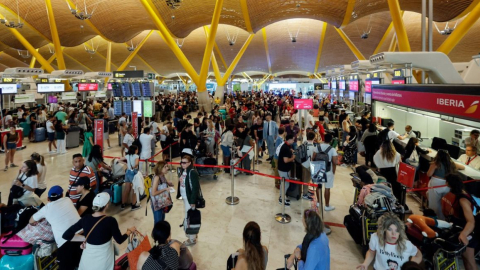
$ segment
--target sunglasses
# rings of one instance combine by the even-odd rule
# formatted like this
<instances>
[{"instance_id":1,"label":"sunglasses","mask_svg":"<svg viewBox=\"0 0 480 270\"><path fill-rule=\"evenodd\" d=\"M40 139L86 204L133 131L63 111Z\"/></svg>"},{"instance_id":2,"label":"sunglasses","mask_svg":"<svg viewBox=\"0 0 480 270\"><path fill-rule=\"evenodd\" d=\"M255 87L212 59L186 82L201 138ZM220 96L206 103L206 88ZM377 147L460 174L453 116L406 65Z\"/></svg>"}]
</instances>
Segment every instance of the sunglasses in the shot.
<instances>
[{"instance_id":1,"label":"sunglasses","mask_svg":"<svg viewBox=\"0 0 480 270\"><path fill-rule=\"evenodd\" d=\"M180 164L187 164L191 162L182 162L184 161L180 162Z\"/></svg>"}]
</instances>

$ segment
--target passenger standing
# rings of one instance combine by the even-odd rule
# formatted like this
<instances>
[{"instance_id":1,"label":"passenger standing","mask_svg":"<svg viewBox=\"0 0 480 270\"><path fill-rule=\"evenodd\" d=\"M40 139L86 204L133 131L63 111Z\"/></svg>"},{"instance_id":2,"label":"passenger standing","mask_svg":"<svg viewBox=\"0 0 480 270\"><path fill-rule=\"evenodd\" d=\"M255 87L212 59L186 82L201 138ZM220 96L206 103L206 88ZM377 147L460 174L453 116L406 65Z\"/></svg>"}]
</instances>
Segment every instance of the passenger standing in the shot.
<instances>
[{"instance_id":1,"label":"passenger standing","mask_svg":"<svg viewBox=\"0 0 480 270\"><path fill-rule=\"evenodd\" d=\"M170 192L170 187L174 187L174 184L166 179L166 174L168 173L169 169L166 163L162 162L158 162L155 166L153 170L154 172L154 176L152 186L150 192L150 196L153 197L157 196L165 192ZM165 209L159 209L155 210L154 199L150 199L154 218L154 224L159 222L165 220Z\"/></svg>"},{"instance_id":2,"label":"passenger standing","mask_svg":"<svg viewBox=\"0 0 480 270\"><path fill-rule=\"evenodd\" d=\"M125 149L125 151L128 151L130 147L133 143L135 140L133 133L133 131L134 131L132 126L128 126L127 128L127 132L125 135L123 140L122 141L123 149Z\"/></svg>"},{"instance_id":3,"label":"passenger standing","mask_svg":"<svg viewBox=\"0 0 480 270\"><path fill-rule=\"evenodd\" d=\"M197 200L199 194L200 188L199 177L197 172L193 168L193 162L191 157L187 155L182 157L181 162L182 172L180 178L180 193L183 199L185 211L185 219L187 218L188 210L195 209ZM196 244L197 240L197 235L187 235L188 240L183 243L187 246L191 246Z\"/></svg>"},{"instance_id":4,"label":"passenger standing","mask_svg":"<svg viewBox=\"0 0 480 270\"><path fill-rule=\"evenodd\" d=\"M292 148L293 142L294 144L294 139L293 135L286 135L286 138L284 144L280 146L278 157L278 166L279 176L286 179L290 179L290 172L293 168L295 160L294 150ZM282 205L282 199L285 195L285 206L290 206L290 200L286 198L286 194L281 194L280 193L279 202ZM288 189L290 183L285 181L285 193Z\"/></svg>"},{"instance_id":5,"label":"passenger standing","mask_svg":"<svg viewBox=\"0 0 480 270\"><path fill-rule=\"evenodd\" d=\"M111 197L108 193L103 192L96 195L93 201L93 214L84 216L74 224L69 227L62 236L63 239L68 241L72 240L76 232L82 230L86 238L84 242L85 245L78 270L103 269L113 269L115 259L113 238L117 244L121 244L128 239L129 235L136 231L136 227L131 227L122 235L119 228L117 220L113 217L107 216L106 211Z\"/></svg>"},{"instance_id":6,"label":"passenger standing","mask_svg":"<svg viewBox=\"0 0 480 270\"><path fill-rule=\"evenodd\" d=\"M30 218L30 224L35 225L40 221L44 219L51 225L56 244L58 248L57 251L57 259L59 262L59 270L71 270L78 267L82 253L80 246L81 242L75 242L67 241L62 237L65 231L78 221L80 217L70 199L66 198L63 198L63 189L59 186L54 186L49 189L48 196L48 203Z\"/></svg>"},{"instance_id":7,"label":"passenger standing","mask_svg":"<svg viewBox=\"0 0 480 270\"><path fill-rule=\"evenodd\" d=\"M215 153L215 127L213 121L209 119L207 122L208 124L207 130L206 128L205 133L206 139L205 141L207 145L207 153L211 153L213 156Z\"/></svg>"},{"instance_id":8,"label":"passenger standing","mask_svg":"<svg viewBox=\"0 0 480 270\"><path fill-rule=\"evenodd\" d=\"M259 157L257 158L262 158L263 156L263 152L262 148L263 144L263 122L261 117L259 117L254 120L254 122L255 122L251 129L251 136L256 140L257 144L257 153L254 153ZM261 163L260 160L259 163Z\"/></svg>"},{"instance_id":9,"label":"passenger standing","mask_svg":"<svg viewBox=\"0 0 480 270\"><path fill-rule=\"evenodd\" d=\"M346 138L344 145L344 155L343 160L345 165L348 166L355 167L356 163L357 147L357 132L355 126L350 126L349 128L349 132Z\"/></svg>"},{"instance_id":10,"label":"passenger standing","mask_svg":"<svg viewBox=\"0 0 480 270\"><path fill-rule=\"evenodd\" d=\"M234 139L233 131L234 127L233 125L229 125L224 132L221 137L221 144L220 144L223 154L223 163L226 167L231 165L230 163L233 145ZM230 168L226 169L228 168L224 169L225 173L230 173Z\"/></svg>"},{"instance_id":11,"label":"passenger standing","mask_svg":"<svg viewBox=\"0 0 480 270\"><path fill-rule=\"evenodd\" d=\"M143 130L143 134L140 135L139 140L141 144L142 149L141 150L140 159L145 161L141 161L139 167L141 171L145 174L147 174L148 169L146 167L146 160L150 159L151 155L152 139L154 139L154 136L150 134L150 128L146 126Z\"/></svg>"},{"instance_id":12,"label":"passenger standing","mask_svg":"<svg viewBox=\"0 0 480 270\"><path fill-rule=\"evenodd\" d=\"M304 144L306 145L307 149L307 160L303 163L302 164L302 181L307 184L311 182L311 177L310 162L315 153L318 153L318 144L314 142L314 140L316 136L314 132L312 131L311 131L306 134L306 138L307 140ZM308 186L306 186L302 185L303 193L302 191L303 196L302 197L303 199L312 201L313 199L310 195Z\"/></svg>"},{"instance_id":13,"label":"passenger standing","mask_svg":"<svg viewBox=\"0 0 480 270\"><path fill-rule=\"evenodd\" d=\"M55 153L57 152L52 150L52 143L56 150L57 148L55 141L55 131L54 124L56 120L55 116L53 115L51 115L46 123L47 134L48 140L49 153Z\"/></svg>"},{"instance_id":14,"label":"passenger standing","mask_svg":"<svg viewBox=\"0 0 480 270\"><path fill-rule=\"evenodd\" d=\"M286 134L285 129L284 127L280 127L278 131L279 134L275 142L275 149L279 149L279 148L284 142ZM274 159L273 163L275 164L273 167L274 171L274 175L277 177L279 177L278 165L278 156L279 152L277 151L275 151ZM278 189L280 189L280 180L276 179L275 180L275 187Z\"/></svg>"},{"instance_id":15,"label":"passenger standing","mask_svg":"<svg viewBox=\"0 0 480 270\"><path fill-rule=\"evenodd\" d=\"M364 144L365 148L365 165L367 166L374 167L375 165L373 161L373 157L375 154L378 148L378 139L377 134L378 136L377 128L374 124L370 124L368 128L363 134L360 141Z\"/></svg>"},{"instance_id":16,"label":"passenger standing","mask_svg":"<svg viewBox=\"0 0 480 270\"><path fill-rule=\"evenodd\" d=\"M327 211L331 211L336 208L330 204L330 191L333 187L335 174L336 172L336 167L338 163L337 152L333 147L328 152L329 159L331 163L330 169L327 173L327 182L323 184L325 189L324 194L325 199L325 203L324 210ZM329 148L333 138L332 134L326 134L325 139L320 145L320 149L325 152ZM319 187L316 189L317 201L321 196ZM316 159L316 153L314 153L312 159Z\"/></svg>"},{"instance_id":17,"label":"passenger standing","mask_svg":"<svg viewBox=\"0 0 480 270\"><path fill-rule=\"evenodd\" d=\"M102 179L101 170L110 171L113 169L104 162L104 161L101 147L98 145L94 145L91 152L87 158L85 164L92 169L95 175L97 182L96 188L95 191L96 195L99 191L100 187L102 184Z\"/></svg>"},{"instance_id":18,"label":"passenger standing","mask_svg":"<svg viewBox=\"0 0 480 270\"><path fill-rule=\"evenodd\" d=\"M343 146L345 141L346 141L347 136L348 136L350 131L350 127L353 126L352 122L350 120L350 116L347 114L346 114L342 123L342 131L343 129L342 136L342 146Z\"/></svg>"},{"instance_id":19,"label":"passenger standing","mask_svg":"<svg viewBox=\"0 0 480 270\"><path fill-rule=\"evenodd\" d=\"M405 157L404 155L405 162L417 168L418 170L420 158L421 153L422 154L428 154L430 150L423 150L423 149L419 147L419 140L415 137L411 137L413 138L410 138L405 148Z\"/></svg>"},{"instance_id":20,"label":"passenger standing","mask_svg":"<svg viewBox=\"0 0 480 270\"><path fill-rule=\"evenodd\" d=\"M15 128L15 125L12 120L9 124L9 130L7 134L4 137L3 145L6 152L5 163L5 167L4 171L8 171L8 164L11 163L9 167L18 167L18 166L14 164L14 159L17 147L17 145L20 141L22 139L18 135Z\"/></svg>"},{"instance_id":21,"label":"passenger standing","mask_svg":"<svg viewBox=\"0 0 480 270\"><path fill-rule=\"evenodd\" d=\"M57 154L65 154L67 153L66 148L66 134L65 129L66 131L69 127L68 126L63 124L62 121L58 121L58 119L55 124L56 138L58 145L57 150Z\"/></svg>"},{"instance_id":22,"label":"passenger standing","mask_svg":"<svg viewBox=\"0 0 480 270\"><path fill-rule=\"evenodd\" d=\"M46 191L46 185L45 178L47 171L43 156L35 152L31 155L31 159L36 163L38 173L37 178L37 187L34 192L39 198L40 198L42 194Z\"/></svg>"},{"instance_id":23,"label":"passenger standing","mask_svg":"<svg viewBox=\"0 0 480 270\"><path fill-rule=\"evenodd\" d=\"M393 193L398 200L402 199L401 198L402 190L401 184L397 182L397 166L401 160L401 156L395 149L393 145L390 140L385 140L382 144L377 152L374 156L374 162L376 166L380 172L387 180L391 184Z\"/></svg>"},{"instance_id":24,"label":"passenger standing","mask_svg":"<svg viewBox=\"0 0 480 270\"><path fill-rule=\"evenodd\" d=\"M128 148L128 151L125 157L127 164L127 168L125 176L125 185L123 189L121 209L125 209L125 205L132 190L133 179L138 172L139 164L138 148L134 144ZM140 205L137 205L137 201L136 196L134 192L132 192L131 200L132 204L131 205L131 211L134 211L140 209Z\"/></svg>"},{"instance_id":25,"label":"passenger standing","mask_svg":"<svg viewBox=\"0 0 480 270\"><path fill-rule=\"evenodd\" d=\"M271 114L267 114L263 129L263 138L266 139L269 157L266 161L270 161L273 159L275 152L275 141L278 135L278 127L276 122L272 121L272 116Z\"/></svg>"}]
</instances>

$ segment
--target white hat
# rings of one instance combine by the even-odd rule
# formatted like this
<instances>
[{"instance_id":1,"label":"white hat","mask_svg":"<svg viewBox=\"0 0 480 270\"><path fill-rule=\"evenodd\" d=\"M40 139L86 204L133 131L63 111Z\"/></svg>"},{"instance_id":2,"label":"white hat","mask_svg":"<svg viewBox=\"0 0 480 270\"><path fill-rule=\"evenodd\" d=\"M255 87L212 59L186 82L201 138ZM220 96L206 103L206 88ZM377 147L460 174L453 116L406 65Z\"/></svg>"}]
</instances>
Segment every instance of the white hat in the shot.
<instances>
[{"instance_id":1,"label":"white hat","mask_svg":"<svg viewBox=\"0 0 480 270\"><path fill-rule=\"evenodd\" d=\"M93 201L93 206L102 207L106 206L110 200L110 196L108 193L102 192L98 194L97 194Z\"/></svg>"},{"instance_id":2,"label":"white hat","mask_svg":"<svg viewBox=\"0 0 480 270\"><path fill-rule=\"evenodd\" d=\"M186 154L192 156L192 157L194 156L192 150L189 148L185 148L182 150L182 154Z\"/></svg>"},{"instance_id":3,"label":"white hat","mask_svg":"<svg viewBox=\"0 0 480 270\"><path fill-rule=\"evenodd\" d=\"M60 107L59 110L64 110L64 108L62 107Z\"/></svg>"}]
</instances>

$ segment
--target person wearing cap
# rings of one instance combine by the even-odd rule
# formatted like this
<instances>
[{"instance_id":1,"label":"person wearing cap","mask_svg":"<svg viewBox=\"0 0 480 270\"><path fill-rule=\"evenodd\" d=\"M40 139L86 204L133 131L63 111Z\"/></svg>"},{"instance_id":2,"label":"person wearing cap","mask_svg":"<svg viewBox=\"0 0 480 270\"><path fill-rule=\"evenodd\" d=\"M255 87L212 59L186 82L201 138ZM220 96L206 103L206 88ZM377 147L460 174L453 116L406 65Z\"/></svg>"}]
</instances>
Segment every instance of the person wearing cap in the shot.
<instances>
[{"instance_id":1,"label":"person wearing cap","mask_svg":"<svg viewBox=\"0 0 480 270\"><path fill-rule=\"evenodd\" d=\"M30 224L35 225L44 218L51 226L55 241L58 248L57 251L57 259L59 262L59 270L68 270L75 269L79 264L81 255L80 242L74 242L68 241L62 237L65 231L78 221L80 217L71 200L63 197L64 190L59 186L52 186L48 193L48 203L32 216L30 220Z\"/></svg>"},{"instance_id":2,"label":"person wearing cap","mask_svg":"<svg viewBox=\"0 0 480 270\"><path fill-rule=\"evenodd\" d=\"M67 113L64 112L64 107L60 107L58 112L55 115L57 119L58 120L62 122L62 124L65 124L66 121L68 116Z\"/></svg>"},{"instance_id":3,"label":"person wearing cap","mask_svg":"<svg viewBox=\"0 0 480 270\"><path fill-rule=\"evenodd\" d=\"M107 210L110 199L110 195L104 191L94 196L92 209L94 213L91 215L86 215L72 225L63 233L62 238L67 241L72 240L78 231L83 230L83 235L87 238L83 241L86 243L80 261L79 270L102 269L113 269L115 259L113 238L117 244L122 244L136 229L134 226L130 228L123 235L120 231L117 220L113 217L106 215Z\"/></svg>"},{"instance_id":4,"label":"person wearing cap","mask_svg":"<svg viewBox=\"0 0 480 270\"><path fill-rule=\"evenodd\" d=\"M93 201L95 197L95 193L90 191L90 181L88 177L80 177L77 182L72 185L72 186L76 188L77 192L82 195L81 196L77 202L75 206L77 210L80 217L82 217L93 214L94 213L92 209L93 203Z\"/></svg>"}]
</instances>

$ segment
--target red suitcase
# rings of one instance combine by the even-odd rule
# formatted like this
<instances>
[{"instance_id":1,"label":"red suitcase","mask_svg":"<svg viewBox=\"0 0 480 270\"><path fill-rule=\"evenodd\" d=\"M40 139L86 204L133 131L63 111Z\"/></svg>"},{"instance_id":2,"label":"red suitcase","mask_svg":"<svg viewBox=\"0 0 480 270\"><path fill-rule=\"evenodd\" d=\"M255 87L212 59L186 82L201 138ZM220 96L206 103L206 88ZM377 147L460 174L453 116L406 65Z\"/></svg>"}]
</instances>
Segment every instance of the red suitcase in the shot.
<instances>
[{"instance_id":1,"label":"red suitcase","mask_svg":"<svg viewBox=\"0 0 480 270\"><path fill-rule=\"evenodd\" d=\"M16 235L13 236L7 240L7 238L5 235L1 238L0 243L0 253L3 255L27 255L32 253L32 245L28 243L23 241L21 238Z\"/></svg>"}]
</instances>

